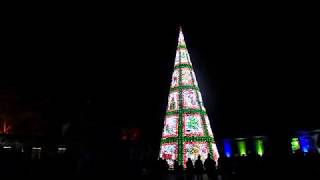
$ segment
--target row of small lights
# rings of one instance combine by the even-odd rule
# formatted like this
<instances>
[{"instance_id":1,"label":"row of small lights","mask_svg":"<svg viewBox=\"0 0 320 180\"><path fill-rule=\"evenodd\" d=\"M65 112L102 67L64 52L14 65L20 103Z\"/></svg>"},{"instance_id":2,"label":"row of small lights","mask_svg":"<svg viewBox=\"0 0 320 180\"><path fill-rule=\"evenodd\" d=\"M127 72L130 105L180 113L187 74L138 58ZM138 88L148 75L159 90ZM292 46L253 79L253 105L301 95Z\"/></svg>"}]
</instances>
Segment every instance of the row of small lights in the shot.
<instances>
[{"instance_id":1,"label":"row of small lights","mask_svg":"<svg viewBox=\"0 0 320 180\"><path fill-rule=\"evenodd\" d=\"M40 147L32 147L32 150L42 150L42 148ZM59 146L58 151L64 151L67 149L64 147L60 147ZM9 146L3 146L3 149L10 149L13 147Z\"/></svg>"},{"instance_id":2,"label":"row of small lights","mask_svg":"<svg viewBox=\"0 0 320 180\"><path fill-rule=\"evenodd\" d=\"M32 147L32 150L41 150L43 148L39 147ZM13 147L9 146L3 146L3 149L11 149ZM59 148L58 147L58 149L59 149Z\"/></svg>"}]
</instances>

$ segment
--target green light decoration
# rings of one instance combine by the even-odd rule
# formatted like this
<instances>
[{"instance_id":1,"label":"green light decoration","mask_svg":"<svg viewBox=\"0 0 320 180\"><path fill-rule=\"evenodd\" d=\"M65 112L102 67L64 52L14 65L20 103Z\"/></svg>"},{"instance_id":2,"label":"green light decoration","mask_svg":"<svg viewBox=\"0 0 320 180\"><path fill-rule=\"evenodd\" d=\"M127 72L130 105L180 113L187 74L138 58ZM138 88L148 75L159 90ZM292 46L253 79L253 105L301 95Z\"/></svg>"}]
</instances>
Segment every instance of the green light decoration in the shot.
<instances>
[{"instance_id":1,"label":"green light decoration","mask_svg":"<svg viewBox=\"0 0 320 180\"><path fill-rule=\"evenodd\" d=\"M246 156L247 155L246 148L246 142L244 141L238 141L238 147L240 156Z\"/></svg>"},{"instance_id":2,"label":"green light decoration","mask_svg":"<svg viewBox=\"0 0 320 180\"><path fill-rule=\"evenodd\" d=\"M188 127L191 128L195 129L199 127L197 119L193 117L191 117L187 124Z\"/></svg>"},{"instance_id":3,"label":"green light decoration","mask_svg":"<svg viewBox=\"0 0 320 180\"><path fill-rule=\"evenodd\" d=\"M300 147L300 146L298 138L292 138L291 144L292 152L294 153L301 148Z\"/></svg>"},{"instance_id":4,"label":"green light decoration","mask_svg":"<svg viewBox=\"0 0 320 180\"><path fill-rule=\"evenodd\" d=\"M261 156L264 154L264 149L263 140L261 139L256 139L255 143L256 149L256 153Z\"/></svg>"},{"instance_id":5,"label":"green light decoration","mask_svg":"<svg viewBox=\"0 0 320 180\"><path fill-rule=\"evenodd\" d=\"M217 149L207 113L203 103L200 91L185 42L181 27L180 30L172 77L169 93L167 109L165 115L164 126L160 143L160 149L159 158L165 159L172 169L174 161L175 159L180 165L184 165L186 168L186 162L189 158L194 162L200 154L202 162L206 159L209 153L213 159L217 161L219 157L219 154Z\"/></svg>"}]
</instances>

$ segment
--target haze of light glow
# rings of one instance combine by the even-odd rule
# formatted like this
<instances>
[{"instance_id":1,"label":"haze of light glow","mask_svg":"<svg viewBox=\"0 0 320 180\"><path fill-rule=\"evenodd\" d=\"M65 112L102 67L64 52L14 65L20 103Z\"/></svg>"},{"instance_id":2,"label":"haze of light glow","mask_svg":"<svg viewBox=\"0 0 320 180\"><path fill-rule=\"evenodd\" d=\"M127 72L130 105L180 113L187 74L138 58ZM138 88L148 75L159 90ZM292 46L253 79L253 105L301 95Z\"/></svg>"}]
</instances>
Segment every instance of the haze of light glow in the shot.
<instances>
[{"instance_id":1,"label":"haze of light glow","mask_svg":"<svg viewBox=\"0 0 320 180\"><path fill-rule=\"evenodd\" d=\"M246 142L244 141L239 141L238 143L238 147L240 156L246 156L247 155L246 150Z\"/></svg>"},{"instance_id":2,"label":"haze of light glow","mask_svg":"<svg viewBox=\"0 0 320 180\"><path fill-rule=\"evenodd\" d=\"M256 153L260 155L261 157L264 153L264 151L263 140L259 139L258 138L255 142L256 148Z\"/></svg>"},{"instance_id":3,"label":"haze of light glow","mask_svg":"<svg viewBox=\"0 0 320 180\"><path fill-rule=\"evenodd\" d=\"M292 138L291 142L291 146L293 153L298 150L300 149L300 147L299 143L298 138Z\"/></svg>"},{"instance_id":4,"label":"haze of light glow","mask_svg":"<svg viewBox=\"0 0 320 180\"><path fill-rule=\"evenodd\" d=\"M226 156L227 157L231 157L232 153L232 149L231 146L230 141L225 140L224 143L224 152Z\"/></svg>"}]
</instances>

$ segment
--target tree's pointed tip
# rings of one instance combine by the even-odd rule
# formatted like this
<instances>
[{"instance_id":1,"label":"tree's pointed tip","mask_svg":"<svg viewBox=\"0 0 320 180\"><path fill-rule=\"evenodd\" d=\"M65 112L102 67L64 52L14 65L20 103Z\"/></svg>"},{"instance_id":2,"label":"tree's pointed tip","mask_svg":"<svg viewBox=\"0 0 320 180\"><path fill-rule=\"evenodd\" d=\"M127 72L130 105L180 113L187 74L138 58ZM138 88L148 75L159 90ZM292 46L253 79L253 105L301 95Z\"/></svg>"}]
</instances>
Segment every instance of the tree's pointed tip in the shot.
<instances>
[{"instance_id":1,"label":"tree's pointed tip","mask_svg":"<svg viewBox=\"0 0 320 180\"><path fill-rule=\"evenodd\" d=\"M179 26L179 31L178 42L178 46L183 46L184 48L185 44L184 37L182 30L182 28L183 27Z\"/></svg>"},{"instance_id":2,"label":"tree's pointed tip","mask_svg":"<svg viewBox=\"0 0 320 180\"><path fill-rule=\"evenodd\" d=\"M183 26L179 25L179 32L182 32L182 27Z\"/></svg>"},{"instance_id":3,"label":"tree's pointed tip","mask_svg":"<svg viewBox=\"0 0 320 180\"><path fill-rule=\"evenodd\" d=\"M182 25L181 24L177 24L177 25L179 32L182 32Z\"/></svg>"}]
</instances>

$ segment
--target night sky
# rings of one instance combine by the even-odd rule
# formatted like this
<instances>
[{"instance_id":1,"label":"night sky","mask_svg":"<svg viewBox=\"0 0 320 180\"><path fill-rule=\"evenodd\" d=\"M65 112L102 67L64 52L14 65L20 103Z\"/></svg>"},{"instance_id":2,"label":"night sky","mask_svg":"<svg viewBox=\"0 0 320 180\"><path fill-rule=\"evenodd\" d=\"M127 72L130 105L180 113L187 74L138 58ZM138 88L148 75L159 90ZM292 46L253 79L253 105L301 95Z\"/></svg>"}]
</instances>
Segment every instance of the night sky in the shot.
<instances>
[{"instance_id":1,"label":"night sky","mask_svg":"<svg viewBox=\"0 0 320 180\"><path fill-rule=\"evenodd\" d=\"M230 7L216 7L204 14L180 13L167 14L167 18L161 18L150 10L141 15L129 12L127 16L119 16L125 12L120 11L116 14L107 11L99 12L82 10L78 12L47 11L22 13L8 13L3 27L2 42L1 88L18 95L22 106L44 113L43 121L50 131L57 131L63 122L72 122L74 126L81 124L79 131L85 131L91 125L105 131L112 127L139 127L148 138L158 142L160 137L173 68L178 32L178 26L182 25L187 45L207 111L217 138L253 135L263 135L278 132L319 128L319 64L319 32L318 21L312 11L307 11L280 9L257 9Z\"/></svg>"}]
</instances>

